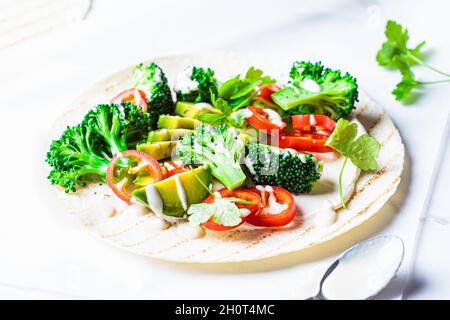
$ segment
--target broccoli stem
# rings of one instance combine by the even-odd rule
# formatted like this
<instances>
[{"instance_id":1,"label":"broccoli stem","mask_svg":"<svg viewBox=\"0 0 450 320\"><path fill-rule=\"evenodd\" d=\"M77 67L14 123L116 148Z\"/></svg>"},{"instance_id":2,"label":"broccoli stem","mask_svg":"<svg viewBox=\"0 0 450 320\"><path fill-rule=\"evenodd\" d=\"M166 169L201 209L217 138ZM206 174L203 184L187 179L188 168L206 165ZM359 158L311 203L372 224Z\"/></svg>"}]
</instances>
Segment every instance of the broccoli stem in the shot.
<instances>
[{"instance_id":1,"label":"broccoli stem","mask_svg":"<svg viewBox=\"0 0 450 320\"><path fill-rule=\"evenodd\" d=\"M214 154L204 149L203 152L203 156L209 158L210 162L211 171L212 175L222 182L227 189L232 190L242 185L246 178L246 176L238 162L236 162L225 154L220 152Z\"/></svg>"},{"instance_id":2,"label":"broccoli stem","mask_svg":"<svg viewBox=\"0 0 450 320\"><path fill-rule=\"evenodd\" d=\"M246 176L240 167L238 168L234 167L235 163L226 163L222 162L220 166L211 166L211 171L212 175L216 177L220 181L222 182L227 189L232 190L242 185L246 178Z\"/></svg>"}]
</instances>

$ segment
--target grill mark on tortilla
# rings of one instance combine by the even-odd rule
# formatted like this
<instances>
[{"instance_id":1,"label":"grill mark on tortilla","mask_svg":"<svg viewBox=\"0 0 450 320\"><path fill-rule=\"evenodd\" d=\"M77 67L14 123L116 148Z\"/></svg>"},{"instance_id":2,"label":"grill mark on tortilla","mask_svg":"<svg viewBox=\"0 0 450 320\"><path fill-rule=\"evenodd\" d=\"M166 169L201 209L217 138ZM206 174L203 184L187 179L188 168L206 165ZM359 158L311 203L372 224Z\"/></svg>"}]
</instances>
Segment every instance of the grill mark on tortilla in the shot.
<instances>
[{"instance_id":1,"label":"grill mark on tortilla","mask_svg":"<svg viewBox=\"0 0 450 320\"><path fill-rule=\"evenodd\" d=\"M378 196L361 210L358 211L353 217L349 219L341 226L337 229L334 230L329 234L325 238L329 237L335 234L345 226L350 223L355 219L360 216L364 214L376 203L385 195L391 192L394 187L397 186L401 178L400 174L393 181L389 187L383 193ZM387 202L383 204L384 206Z\"/></svg>"},{"instance_id":2,"label":"grill mark on tortilla","mask_svg":"<svg viewBox=\"0 0 450 320\"><path fill-rule=\"evenodd\" d=\"M355 110L354 115L356 117L360 115L365 111L366 111L368 107L368 103L366 103L360 106Z\"/></svg>"},{"instance_id":3,"label":"grill mark on tortilla","mask_svg":"<svg viewBox=\"0 0 450 320\"><path fill-rule=\"evenodd\" d=\"M278 231L279 230L273 229L268 232L265 233L260 237L251 243L240 250L238 250L224 257L221 257L218 261L226 260L228 258L233 256L238 255L243 251L247 250L257 245L262 241L267 238L270 237Z\"/></svg>"},{"instance_id":4,"label":"grill mark on tortilla","mask_svg":"<svg viewBox=\"0 0 450 320\"><path fill-rule=\"evenodd\" d=\"M116 237L125 233L127 233L135 228L146 221L146 219L143 219L139 221L135 223L135 224L128 228L120 231L118 232L113 233L104 235L101 235L102 238L111 238Z\"/></svg>"},{"instance_id":5,"label":"grill mark on tortilla","mask_svg":"<svg viewBox=\"0 0 450 320\"><path fill-rule=\"evenodd\" d=\"M276 248L266 252L263 256L270 256L270 253L277 251L281 248L296 241L300 238L304 236L306 234L312 231L315 227L316 226L312 225L308 227L303 231L299 234L295 236L295 238L283 244Z\"/></svg>"},{"instance_id":6,"label":"grill mark on tortilla","mask_svg":"<svg viewBox=\"0 0 450 320\"><path fill-rule=\"evenodd\" d=\"M181 241L178 242L173 245L163 249L156 251L151 251L146 253L146 255L153 256L159 255L163 253L167 252L174 249L178 247L184 243L191 241L191 239L187 238L186 238Z\"/></svg>"},{"instance_id":7,"label":"grill mark on tortilla","mask_svg":"<svg viewBox=\"0 0 450 320\"><path fill-rule=\"evenodd\" d=\"M365 189L371 185L377 180L382 177L385 172L386 172L387 166L384 166L373 174L364 184L362 187L357 190L355 190L347 202L347 203L358 197L359 195L365 191Z\"/></svg>"},{"instance_id":8,"label":"grill mark on tortilla","mask_svg":"<svg viewBox=\"0 0 450 320\"><path fill-rule=\"evenodd\" d=\"M305 249L319 243L323 243L323 239L327 239L331 237L335 234L339 232L342 228L353 221L353 220L367 212L373 205L373 204L377 203L379 199L392 190L398 183L400 179L399 175L392 183L390 187L372 201L356 214L345 222L345 223L325 236L317 240L310 243L302 249ZM298 240L298 238L304 235L305 233L310 232L313 226L304 231L304 232L294 239L281 245L278 247L265 253L262 257L269 257L271 252L277 251L286 246Z\"/></svg>"},{"instance_id":9,"label":"grill mark on tortilla","mask_svg":"<svg viewBox=\"0 0 450 320\"><path fill-rule=\"evenodd\" d=\"M367 132L370 133L382 122L383 118L384 118L388 115L384 113L385 114L382 114L378 117L377 118L367 129Z\"/></svg>"},{"instance_id":10,"label":"grill mark on tortilla","mask_svg":"<svg viewBox=\"0 0 450 320\"><path fill-rule=\"evenodd\" d=\"M159 232L152 233L151 236L149 236L143 239L133 243L129 244L122 244L122 246L129 248L130 248L141 245L142 244L148 241L158 237L161 233L161 230L159 230Z\"/></svg>"},{"instance_id":11,"label":"grill mark on tortilla","mask_svg":"<svg viewBox=\"0 0 450 320\"><path fill-rule=\"evenodd\" d=\"M275 233L279 231L289 231L296 230L297 227L302 225L304 221L302 216L298 217L296 217L293 222L295 226L288 225L287 227L283 227L275 228L271 229L266 232L264 232L262 236L258 238L259 242L263 240L270 233ZM217 248L217 243L221 243L221 245L225 245L224 242L216 242L215 244L210 246L190 255L182 258L185 259L190 259L196 256L198 256L204 254L209 250L213 248ZM233 234L240 233L246 233L254 231L260 231L257 229L253 230L249 230L235 229L237 230L233 230L233 233L228 235L228 238L233 238ZM247 247L251 247L252 245L251 244L248 246L244 248L247 249ZM263 231L265 230L261 229L259 229ZM230 256L234 254L234 253L230 255Z\"/></svg>"}]
</instances>

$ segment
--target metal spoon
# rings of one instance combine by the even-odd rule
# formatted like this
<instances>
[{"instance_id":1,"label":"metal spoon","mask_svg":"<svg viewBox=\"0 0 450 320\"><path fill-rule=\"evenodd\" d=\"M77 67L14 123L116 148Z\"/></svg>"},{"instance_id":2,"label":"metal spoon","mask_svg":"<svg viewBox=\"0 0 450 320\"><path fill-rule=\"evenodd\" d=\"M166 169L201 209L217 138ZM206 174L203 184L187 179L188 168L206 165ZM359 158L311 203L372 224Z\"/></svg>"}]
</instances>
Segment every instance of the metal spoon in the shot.
<instances>
[{"instance_id":1,"label":"metal spoon","mask_svg":"<svg viewBox=\"0 0 450 320\"><path fill-rule=\"evenodd\" d=\"M315 296L308 299L309 300L348 299L363 300L372 298L387 286L398 270L402 262L404 254L404 247L403 242L399 237L391 235L392 236L378 236L364 241L355 245L347 250L335 261L330 266L324 274L320 282L319 291ZM350 276L346 275L346 271Z\"/></svg>"}]
</instances>

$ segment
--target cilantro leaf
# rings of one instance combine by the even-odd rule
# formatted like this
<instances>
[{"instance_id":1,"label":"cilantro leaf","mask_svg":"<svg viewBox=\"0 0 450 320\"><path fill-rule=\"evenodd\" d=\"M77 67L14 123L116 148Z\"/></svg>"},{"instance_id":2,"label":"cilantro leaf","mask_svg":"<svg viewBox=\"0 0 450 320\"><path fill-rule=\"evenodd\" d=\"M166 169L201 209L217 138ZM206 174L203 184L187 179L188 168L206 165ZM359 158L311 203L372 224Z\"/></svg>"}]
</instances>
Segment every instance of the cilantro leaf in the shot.
<instances>
[{"instance_id":1,"label":"cilantro leaf","mask_svg":"<svg viewBox=\"0 0 450 320\"><path fill-rule=\"evenodd\" d=\"M349 158L351 144L354 140L357 134L358 127L356 123L349 124L349 121L342 118L343 119L339 119L333 132L329 139L327 140L326 144L343 155Z\"/></svg>"},{"instance_id":2,"label":"cilantro leaf","mask_svg":"<svg viewBox=\"0 0 450 320\"><path fill-rule=\"evenodd\" d=\"M234 199L231 199L215 197L214 203L204 203L192 204L189 208L187 212L189 218L189 223L193 225L199 225L211 219L216 223L223 226L236 226L242 222L241 212L237 206L233 202Z\"/></svg>"},{"instance_id":3,"label":"cilantro leaf","mask_svg":"<svg viewBox=\"0 0 450 320\"><path fill-rule=\"evenodd\" d=\"M379 142L375 139L367 134L364 134L354 141L349 150L350 158L353 164L358 167L364 171L373 170L377 169L378 165L376 160L381 146Z\"/></svg>"},{"instance_id":4,"label":"cilantro leaf","mask_svg":"<svg viewBox=\"0 0 450 320\"><path fill-rule=\"evenodd\" d=\"M402 80L398 83L396 87L392 92L396 99L397 100L405 100L414 88L424 85L439 83L449 82L450 80L445 80L424 82L415 80L414 74L411 69L415 64L420 64L428 68L433 71L450 78L450 74L438 70L424 62L422 58L423 56L422 49L425 44L425 40L421 42L413 48L408 48L409 34L406 28L403 29L401 25L394 21L389 20L386 25L385 36L386 34L386 40L382 45L376 56L376 59L379 65L400 71L402 75Z\"/></svg>"},{"instance_id":5,"label":"cilantro leaf","mask_svg":"<svg viewBox=\"0 0 450 320\"><path fill-rule=\"evenodd\" d=\"M405 76L404 75L402 81L398 83L392 93L398 101L404 100L410 93L414 88L420 85L420 83L415 80L411 77Z\"/></svg>"},{"instance_id":6,"label":"cilantro leaf","mask_svg":"<svg viewBox=\"0 0 450 320\"><path fill-rule=\"evenodd\" d=\"M215 125L219 125L225 123L227 118L227 116L226 115L222 113L217 114L209 113L205 113L207 114L202 114L197 117L198 120L211 124Z\"/></svg>"},{"instance_id":7,"label":"cilantro leaf","mask_svg":"<svg viewBox=\"0 0 450 320\"><path fill-rule=\"evenodd\" d=\"M345 203L342 188L342 175L348 159L350 159L352 163L363 171L374 170L378 167L376 159L377 159L381 146L379 142L374 138L365 133L356 139L358 128L356 123L350 123L347 119L340 118L333 132L328 139L325 145L329 146L340 153L346 158L341 169L339 177L339 191L343 207L345 208Z\"/></svg>"},{"instance_id":8,"label":"cilantro leaf","mask_svg":"<svg viewBox=\"0 0 450 320\"><path fill-rule=\"evenodd\" d=\"M247 105L256 94L257 92L255 89L258 85L263 84L270 84L276 81L269 76L263 76L263 70L255 69L252 65L248 70L244 78L243 79L238 75L228 80L221 85L218 90L219 97L227 101L229 106L235 108L239 108Z\"/></svg>"}]
</instances>

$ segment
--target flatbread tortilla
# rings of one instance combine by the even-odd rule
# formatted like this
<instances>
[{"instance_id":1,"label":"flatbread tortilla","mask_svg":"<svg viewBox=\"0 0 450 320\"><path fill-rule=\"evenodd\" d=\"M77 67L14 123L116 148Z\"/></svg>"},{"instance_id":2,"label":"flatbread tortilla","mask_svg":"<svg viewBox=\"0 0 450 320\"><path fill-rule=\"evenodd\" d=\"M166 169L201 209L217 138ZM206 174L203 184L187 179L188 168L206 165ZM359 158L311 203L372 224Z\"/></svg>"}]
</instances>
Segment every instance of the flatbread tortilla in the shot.
<instances>
[{"instance_id":1,"label":"flatbread tortilla","mask_svg":"<svg viewBox=\"0 0 450 320\"><path fill-rule=\"evenodd\" d=\"M205 231L201 237L193 237L190 230L185 227L187 223L171 225L158 218L153 214L146 214L135 208L127 209L105 184L92 184L69 195L59 188L52 186L52 193L56 195L66 211L97 236L122 249L141 255L169 261L196 263L216 263L258 260L308 248L332 239L354 228L370 218L382 207L395 192L399 183L404 161L404 148L398 131L385 111L360 90L359 102L352 114L365 128L369 134L376 138L382 144L378 160L379 169L374 172L361 173L346 208L338 210L336 221L329 225L318 225L313 216L298 215L290 225L282 228L239 228L225 232ZM286 79L292 61L281 62L276 65L271 61L260 61L254 57L243 58L232 54L215 53L206 55L188 55L164 57L151 60L163 68L172 87L177 74L190 64L213 68L220 80L238 73L244 73L251 64L262 69L276 79ZM52 131L52 139L59 137L66 126L78 123L88 109L99 103L107 101L116 93L128 88L131 82L132 66L111 76L95 84L78 99L68 107L66 112L59 118Z\"/></svg>"}]
</instances>

